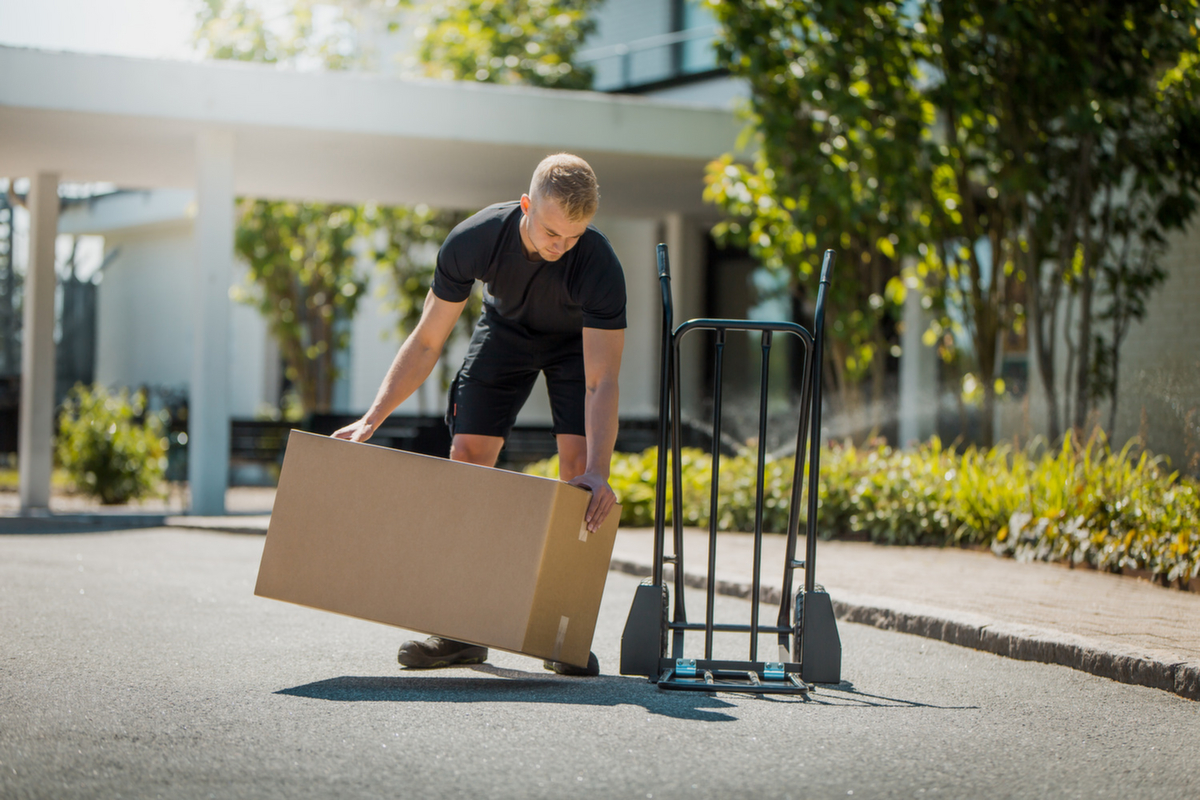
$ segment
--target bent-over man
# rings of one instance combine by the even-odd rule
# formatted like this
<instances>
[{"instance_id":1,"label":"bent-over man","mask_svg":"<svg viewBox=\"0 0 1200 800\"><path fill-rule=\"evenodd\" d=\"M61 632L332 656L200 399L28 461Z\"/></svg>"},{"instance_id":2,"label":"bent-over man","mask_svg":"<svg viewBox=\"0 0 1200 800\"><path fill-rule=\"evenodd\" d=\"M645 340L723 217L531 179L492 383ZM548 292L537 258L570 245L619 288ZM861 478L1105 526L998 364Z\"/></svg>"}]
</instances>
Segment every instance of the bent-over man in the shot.
<instances>
[{"instance_id":1,"label":"bent-over man","mask_svg":"<svg viewBox=\"0 0 1200 800\"><path fill-rule=\"evenodd\" d=\"M585 523L596 531L616 502L607 480L618 427L618 379L626 322L626 293L622 267L606 237L590 224L599 206L599 191L595 173L583 159L565 153L546 157L535 170L528 193L516 201L489 206L454 228L439 250L434 278L418 324L400 348L367 414L333 436L365 442L388 415L423 383L435 365L477 279L485 283L484 310L474 330L464 362L451 387L446 417L452 436L450 459L492 467L539 373L545 374L562 479L592 492ZM487 648L439 637L403 643L397 660L408 668L425 668L484 662ZM598 664L593 654L586 669L548 661L544 666L562 674L598 675Z\"/></svg>"}]
</instances>

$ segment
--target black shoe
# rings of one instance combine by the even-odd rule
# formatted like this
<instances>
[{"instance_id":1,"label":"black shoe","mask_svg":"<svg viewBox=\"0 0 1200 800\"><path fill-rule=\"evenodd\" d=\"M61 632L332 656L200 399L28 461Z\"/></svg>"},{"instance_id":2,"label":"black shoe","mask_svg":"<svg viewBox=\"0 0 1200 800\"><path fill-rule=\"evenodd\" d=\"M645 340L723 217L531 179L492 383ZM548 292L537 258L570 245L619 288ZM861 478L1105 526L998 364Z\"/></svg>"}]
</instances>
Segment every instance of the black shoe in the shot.
<instances>
[{"instance_id":1,"label":"black shoe","mask_svg":"<svg viewBox=\"0 0 1200 800\"><path fill-rule=\"evenodd\" d=\"M407 641L399 648L398 661L403 667L424 669L483 663L488 658L488 648L439 637L431 637L423 641Z\"/></svg>"},{"instance_id":2,"label":"black shoe","mask_svg":"<svg viewBox=\"0 0 1200 800\"><path fill-rule=\"evenodd\" d=\"M546 669L561 675L583 677L594 677L600 675L598 660L594 652L590 652L587 667L581 667L561 662L549 661L544 661L543 666Z\"/></svg>"}]
</instances>

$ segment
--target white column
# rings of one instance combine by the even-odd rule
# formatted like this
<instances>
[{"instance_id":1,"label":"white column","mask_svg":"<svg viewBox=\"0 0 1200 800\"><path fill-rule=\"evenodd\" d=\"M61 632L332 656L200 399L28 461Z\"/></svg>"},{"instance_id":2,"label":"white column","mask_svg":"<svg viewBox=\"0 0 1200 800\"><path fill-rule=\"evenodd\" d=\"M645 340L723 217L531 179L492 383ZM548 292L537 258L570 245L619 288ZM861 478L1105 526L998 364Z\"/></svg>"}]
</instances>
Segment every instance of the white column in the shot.
<instances>
[{"instance_id":1,"label":"white column","mask_svg":"<svg viewBox=\"0 0 1200 800\"><path fill-rule=\"evenodd\" d=\"M59 213L58 174L38 173L32 180L28 203L30 218L29 249L24 287L22 363L19 421L19 498L22 513L49 508L53 448L55 365L55 245Z\"/></svg>"},{"instance_id":2,"label":"white column","mask_svg":"<svg viewBox=\"0 0 1200 800\"><path fill-rule=\"evenodd\" d=\"M935 348L925 346L921 341L930 321L930 315L921 306L921 293L919 287L909 285L904 306L904 329L901 339L902 354L900 361L899 390L899 445L905 446L914 441L925 441L935 433L938 404L938 357Z\"/></svg>"},{"instance_id":3,"label":"white column","mask_svg":"<svg viewBox=\"0 0 1200 800\"><path fill-rule=\"evenodd\" d=\"M201 515L224 514L229 465L230 288L233 276L234 220L234 139L231 133L208 131L197 135L196 183L197 213L194 231L196 256L194 292L193 357L189 395L188 475L191 497L191 513Z\"/></svg>"}]
</instances>

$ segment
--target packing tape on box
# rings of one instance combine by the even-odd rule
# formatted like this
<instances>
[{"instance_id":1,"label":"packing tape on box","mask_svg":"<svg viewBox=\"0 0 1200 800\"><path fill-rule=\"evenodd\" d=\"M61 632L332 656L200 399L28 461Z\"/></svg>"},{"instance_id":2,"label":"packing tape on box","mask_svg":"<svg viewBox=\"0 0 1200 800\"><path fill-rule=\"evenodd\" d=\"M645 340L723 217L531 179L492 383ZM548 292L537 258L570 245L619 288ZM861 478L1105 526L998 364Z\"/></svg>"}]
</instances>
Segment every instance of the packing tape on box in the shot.
<instances>
[{"instance_id":1,"label":"packing tape on box","mask_svg":"<svg viewBox=\"0 0 1200 800\"><path fill-rule=\"evenodd\" d=\"M560 660L561 651L564 643L569 622L569 617L562 616L559 623L555 643L552 651L553 655L551 660L556 661Z\"/></svg>"},{"instance_id":2,"label":"packing tape on box","mask_svg":"<svg viewBox=\"0 0 1200 800\"><path fill-rule=\"evenodd\" d=\"M589 533L587 525L586 518L581 525L578 538L582 542L586 542L588 538Z\"/></svg>"}]
</instances>

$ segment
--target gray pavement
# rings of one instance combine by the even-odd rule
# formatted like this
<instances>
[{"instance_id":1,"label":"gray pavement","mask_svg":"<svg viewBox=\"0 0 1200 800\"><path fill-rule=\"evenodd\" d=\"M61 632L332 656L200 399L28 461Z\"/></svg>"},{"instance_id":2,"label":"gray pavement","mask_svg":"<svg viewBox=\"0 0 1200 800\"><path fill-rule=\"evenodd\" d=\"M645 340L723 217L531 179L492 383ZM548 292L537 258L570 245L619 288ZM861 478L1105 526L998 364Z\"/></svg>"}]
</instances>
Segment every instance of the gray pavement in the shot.
<instances>
[{"instance_id":1,"label":"gray pavement","mask_svg":"<svg viewBox=\"0 0 1200 800\"><path fill-rule=\"evenodd\" d=\"M840 625L845 656L842 685L816 688L809 699L663 692L643 680L615 676L620 633L637 578L610 572L594 643L605 673L598 679L569 679L545 673L533 659L493 651L488 665L431 672L400 671L393 660L404 631L252 596L263 537L174 529L0 537L0 798L280 797L711 798L1194 798L1200 781L1197 704L1166 692L1126 685L1054 665L1025 662L849 622ZM717 600L721 619L745 618L748 601L727 595ZM744 653L744 636L718 640L717 657Z\"/></svg>"},{"instance_id":2,"label":"gray pavement","mask_svg":"<svg viewBox=\"0 0 1200 800\"><path fill-rule=\"evenodd\" d=\"M1150 686L1200 701L1200 594L1164 588L1146 581L1049 563L1020 563L984 552L950 548L877 546L868 543L833 541L817 544L816 579L829 590L840 619L923 636L1015 658L1063 665L1122 682ZM751 592L752 536L722 533L718 542L718 592L744 598ZM611 562L616 570L642 576L649 575L654 554L651 529L621 529ZM266 531L270 515L222 517L167 517L168 526L244 532ZM770 534L764 538L762 596L766 602L779 603L785 538ZM703 586L707 560L707 531L685 530L685 573L691 586Z\"/></svg>"}]
</instances>

